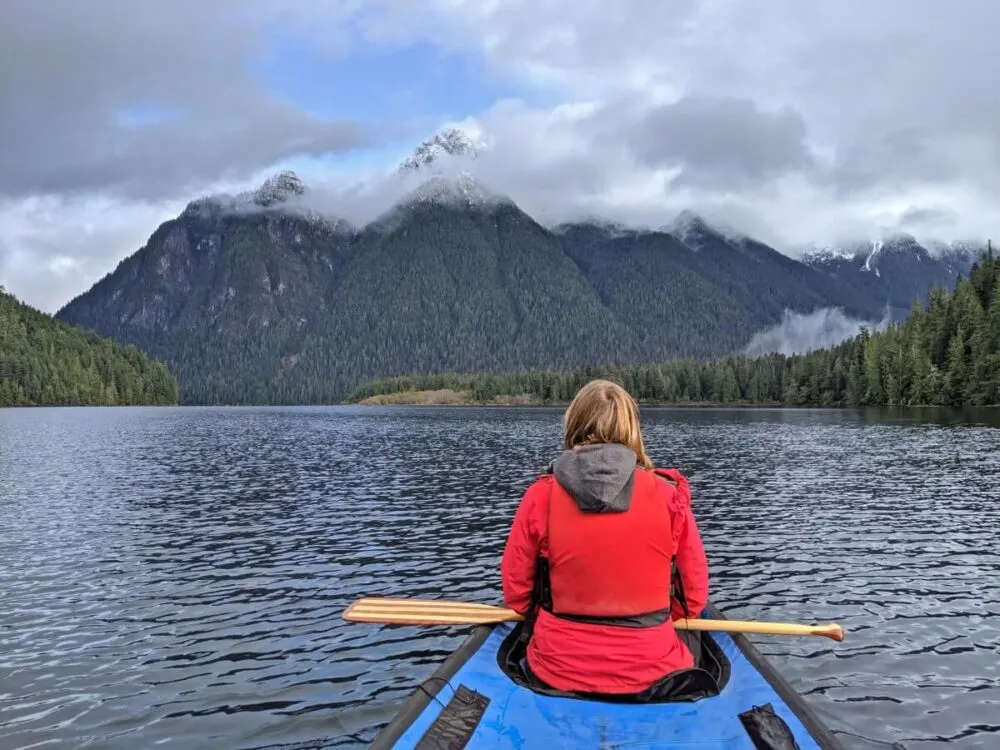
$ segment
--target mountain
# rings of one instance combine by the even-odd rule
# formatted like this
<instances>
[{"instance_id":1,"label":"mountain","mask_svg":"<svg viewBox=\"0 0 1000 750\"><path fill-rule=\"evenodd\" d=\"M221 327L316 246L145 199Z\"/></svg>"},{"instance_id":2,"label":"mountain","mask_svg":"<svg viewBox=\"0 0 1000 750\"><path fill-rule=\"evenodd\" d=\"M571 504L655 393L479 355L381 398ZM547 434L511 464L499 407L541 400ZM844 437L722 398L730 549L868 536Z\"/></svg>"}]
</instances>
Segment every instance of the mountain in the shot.
<instances>
[{"instance_id":1,"label":"mountain","mask_svg":"<svg viewBox=\"0 0 1000 750\"><path fill-rule=\"evenodd\" d=\"M414 373L506 371L660 361L682 356L710 357L742 350L756 331L779 323L786 309L804 313L835 305L854 317L881 320L887 295L878 284L860 287L849 272L794 260L767 246L687 212L662 230L641 231L593 220L549 229L467 173L445 177L437 167L453 158L475 158L481 145L464 133L449 131L425 142L399 168L407 176L420 175L419 186L365 227L314 212L311 190L289 171L244 194L201 198L155 230L147 244L57 314L59 318L136 346L171 365L186 403L304 403L337 401L367 379Z\"/></svg>"},{"instance_id":2,"label":"mountain","mask_svg":"<svg viewBox=\"0 0 1000 750\"><path fill-rule=\"evenodd\" d=\"M304 218L271 206L252 213L234 212L202 200L156 230L145 246L57 314L61 319L94 329L168 360L181 383L186 402L307 402L336 400L362 380L377 375L455 369L503 369L554 366L633 358L640 354L636 334L606 309L580 269L563 252L559 240L510 202L494 199L485 189L465 181L450 184L430 181L376 223L359 230L342 223Z\"/></svg>"},{"instance_id":3,"label":"mountain","mask_svg":"<svg viewBox=\"0 0 1000 750\"><path fill-rule=\"evenodd\" d=\"M815 248L807 251L802 258L803 263L827 277L852 287L889 308L894 319L904 319L909 312L914 301L925 301L932 287L952 288L959 276L967 276L973 264L979 258L980 248L971 243L959 243L952 245L937 244L932 251L918 243L911 235L899 233L866 244L843 248L833 247Z\"/></svg>"},{"instance_id":4,"label":"mountain","mask_svg":"<svg viewBox=\"0 0 1000 750\"><path fill-rule=\"evenodd\" d=\"M722 358L707 362L684 360L652 365L628 365L587 370L476 374L445 374L385 379L365 384L352 395L351 401L371 403L419 402L429 393L450 392L450 399L460 403L566 403L594 375L617 378L642 403L780 403L802 406L867 406L872 407L934 405L951 407L1000 405L1000 261L990 252L949 291L939 290L928 307L914 311L905 324L877 332L863 332L832 347L792 356L773 354L756 358L742 356Z\"/></svg>"},{"instance_id":5,"label":"mountain","mask_svg":"<svg viewBox=\"0 0 1000 750\"><path fill-rule=\"evenodd\" d=\"M564 252L579 266L608 309L638 334L644 360L661 361L681 356L710 356L729 353L744 348L754 333L779 321L786 309L804 313L823 307L839 306L852 316L877 320L884 314L877 302L856 294L851 288L749 238L735 238L712 227L691 213L669 227L670 231L628 231L618 226L594 223L560 226L558 233Z\"/></svg>"},{"instance_id":6,"label":"mountain","mask_svg":"<svg viewBox=\"0 0 1000 750\"><path fill-rule=\"evenodd\" d=\"M421 143L411 155L407 157L399 167L399 171L403 172L426 171L441 160L451 157L465 157L474 159L486 148L486 144L479 138L456 128L447 128Z\"/></svg>"},{"instance_id":7,"label":"mountain","mask_svg":"<svg viewBox=\"0 0 1000 750\"><path fill-rule=\"evenodd\" d=\"M0 406L39 405L154 405L177 404L179 387L162 363L152 361L134 347L123 347L109 340L71 326L22 303L0 287Z\"/></svg>"}]
</instances>

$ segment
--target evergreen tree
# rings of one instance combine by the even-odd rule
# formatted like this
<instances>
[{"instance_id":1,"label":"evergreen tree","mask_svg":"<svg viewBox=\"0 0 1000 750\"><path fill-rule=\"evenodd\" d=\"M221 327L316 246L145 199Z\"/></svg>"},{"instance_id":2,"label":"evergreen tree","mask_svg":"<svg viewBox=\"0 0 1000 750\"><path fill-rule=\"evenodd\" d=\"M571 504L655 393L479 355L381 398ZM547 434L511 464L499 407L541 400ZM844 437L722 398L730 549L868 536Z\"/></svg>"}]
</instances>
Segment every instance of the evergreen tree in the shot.
<instances>
[{"instance_id":1,"label":"evergreen tree","mask_svg":"<svg viewBox=\"0 0 1000 750\"><path fill-rule=\"evenodd\" d=\"M906 322L874 334L863 327L857 336L830 349L795 356L771 355L753 359L741 355L710 361L689 358L661 364L611 367L592 366L564 372L542 371L517 374L453 375L386 379L359 389L351 400L359 400L375 394L446 387L470 393L477 402L513 395L529 395L543 402L565 402L590 378L609 376L626 386L639 400L655 403L680 403L703 402L837 406L960 405L1000 405L1000 262L988 250L967 279L959 278L952 293L937 288L932 294L926 308L916 304Z\"/></svg>"},{"instance_id":2,"label":"evergreen tree","mask_svg":"<svg viewBox=\"0 0 1000 750\"><path fill-rule=\"evenodd\" d=\"M72 327L20 302L0 286L0 406L67 405L153 405L176 404L178 400L178 385L164 364L153 361L134 347L124 347L81 329Z\"/></svg>"}]
</instances>

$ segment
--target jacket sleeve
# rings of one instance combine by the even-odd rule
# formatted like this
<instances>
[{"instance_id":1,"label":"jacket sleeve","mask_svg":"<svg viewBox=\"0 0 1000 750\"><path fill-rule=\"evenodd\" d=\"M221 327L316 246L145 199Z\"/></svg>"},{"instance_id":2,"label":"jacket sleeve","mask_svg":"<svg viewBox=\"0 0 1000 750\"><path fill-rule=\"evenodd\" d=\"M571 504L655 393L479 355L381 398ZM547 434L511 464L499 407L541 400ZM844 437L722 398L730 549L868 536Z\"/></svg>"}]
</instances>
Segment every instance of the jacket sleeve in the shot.
<instances>
[{"instance_id":1,"label":"jacket sleeve","mask_svg":"<svg viewBox=\"0 0 1000 750\"><path fill-rule=\"evenodd\" d=\"M671 521L674 539L675 560L681 584L676 591L671 607L673 620L687 617L694 618L700 616L708 601L709 574L706 556L695 518L691 509L690 487L686 478L677 470L657 470L659 474L672 482L676 487L671 505ZM685 612L677 593L682 593L687 608Z\"/></svg>"},{"instance_id":2,"label":"jacket sleeve","mask_svg":"<svg viewBox=\"0 0 1000 750\"><path fill-rule=\"evenodd\" d=\"M535 581L536 559L540 552L545 531L544 524L547 517L547 508L542 501L547 498L547 483L543 480L534 483L527 489L515 514L503 554L501 564L502 591L505 605L523 615L528 611Z\"/></svg>"}]
</instances>

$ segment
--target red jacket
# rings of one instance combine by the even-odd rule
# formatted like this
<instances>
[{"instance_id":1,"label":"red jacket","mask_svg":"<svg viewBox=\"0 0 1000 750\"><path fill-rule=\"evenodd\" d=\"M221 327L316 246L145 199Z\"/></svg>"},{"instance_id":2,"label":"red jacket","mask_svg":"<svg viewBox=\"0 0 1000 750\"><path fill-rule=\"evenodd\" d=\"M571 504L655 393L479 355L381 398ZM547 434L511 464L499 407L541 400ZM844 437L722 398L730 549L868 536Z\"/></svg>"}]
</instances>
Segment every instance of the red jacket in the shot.
<instances>
[{"instance_id":1,"label":"red jacket","mask_svg":"<svg viewBox=\"0 0 1000 750\"><path fill-rule=\"evenodd\" d=\"M631 628L576 622L556 617L540 609L528 650L528 661L533 672L544 682L557 689L610 693L631 693L643 690L670 672L693 666L691 654L677 636L672 621L650 628ZM535 481L527 490L516 513L503 555L501 566L503 594L507 606L523 614L528 611L534 583L536 557L548 555L548 535L549 499L554 476L546 475ZM671 543L690 617L698 617L707 603L708 585L707 561L690 505L690 491L686 478L677 471L658 469L657 473L677 486L665 494L670 514L672 537ZM671 607L673 620L685 616L676 598Z\"/></svg>"}]
</instances>

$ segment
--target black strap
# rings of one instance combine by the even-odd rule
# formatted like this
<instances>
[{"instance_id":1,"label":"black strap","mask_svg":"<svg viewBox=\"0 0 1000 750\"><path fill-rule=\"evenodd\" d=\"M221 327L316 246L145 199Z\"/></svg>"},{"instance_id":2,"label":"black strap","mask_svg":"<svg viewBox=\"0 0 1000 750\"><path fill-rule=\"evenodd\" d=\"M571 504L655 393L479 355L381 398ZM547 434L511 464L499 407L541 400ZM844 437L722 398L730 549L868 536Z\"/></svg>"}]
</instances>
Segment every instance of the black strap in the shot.
<instances>
[{"instance_id":1,"label":"black strap","mask_svg":"<svg viewBox=\"0 0 1000 750\"><path fill-rule=\"evenodd\" d=\"M751 709L738 714L738 718L750 737L756 750L801 750L793 733L787 724L775 711L771 703L767 703L762 706L753 706Z\"/></svg>"},{"instance_id":2,"label":"black strap","mask_svg":"<svg viewBox=\"0 0 1000 750\"><path fill-rule=\"evenodd\" d=\"M527 638L530 638L539 607L554 616L565 620L590 624L637 628L647 628L662 625L670 619L670 607L650 612L618 616L608 615L604 616L557 612L553 608L549 567L549 560L541 555L536 560L535 585L532 596L532 607L526 619Z\"/></svg>"},{"instance_id":3,"label":"black strap","mask_svg":"<svg viewBox=\"0 0 1000 750\"><path fill-rule=\"evenodd\" d=\"M525 616L521 630L520 638L525 644L531 639L539 608L551 609L551 593L548 560L542 556L536 557L534 584L530 600L529 608Z\"/></svg>"},{"instance_id":4,"label":"black strap","mask_svg":"<svg viewBox=\"0 0 1000 750\"><path fill-rule=\"evenodd\" d=\"M690 611L688 607L683 585L682 577L676 563L676 558L674 558L671 563L672 570L671 575L671 579L676 591L677 600L681 605L683 611L686 618L690 618Z\"/></svg>"},{"instance_id":5,"label":"black strap","mask_svg":"<svg viewBox=\"0 0 1000 750\"><path fill-rule=\"evenodd\" d=\"M416 745L414 750L460 750L466 746L477 728L490 701L487 697L460 684L450 700L424 734Z\"/></svg>"},{"instance_id":6,"label":"black strap","mask_svg":"<svg viewBox=\"0 0 1000 750\"><path fill-rule=\"evenodd\" d=\"M650 612L626 616L608 616L586 615L550 612L553 616L565 620L588 624L635 628L646 628L655 627L665 624L670 618L670 608Z\"/></svg>"}]
</instances>

